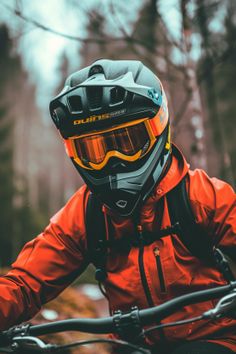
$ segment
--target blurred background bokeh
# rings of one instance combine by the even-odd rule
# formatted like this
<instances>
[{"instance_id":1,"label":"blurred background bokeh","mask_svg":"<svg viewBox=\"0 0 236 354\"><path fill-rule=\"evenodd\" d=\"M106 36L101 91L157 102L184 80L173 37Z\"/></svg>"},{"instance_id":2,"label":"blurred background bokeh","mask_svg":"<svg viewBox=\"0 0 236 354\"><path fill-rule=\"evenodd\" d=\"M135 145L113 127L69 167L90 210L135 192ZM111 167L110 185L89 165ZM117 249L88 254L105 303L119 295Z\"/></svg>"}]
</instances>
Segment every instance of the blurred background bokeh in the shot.
<instances>
[{"instance_id":1,"label":"blurred background bokeh","mask_svg":"<svg viewBox=\"0 0 236 354\"><path fill-rule=\"evenodd\" d=\"M236 126L235 122L236 106L235 92L236 86L236 0L133 0L129 2L122 0L117 1L111 0L50 0L46 1L12 0L0 0L0 183L0 266L8 266L25 242L33 237L47 224L48 220L65 202L82 183L80 178L65 154L62 142L48 114L48 102L62 89L65 78L71 73L89 64L99 58L124 59L140 59L158 74L162 81L168 96L172 128L173 139L184 152L192 168L203 167L210 175L222 178L234 185L236 173L235 139Z\"/></svg>"},{"instance_id":2,"label":"blurred background bokeh","mask_svg":"<svg viewBox=\"0 0 236 354\"><path fill-rule=\"evenodd\" d=\"M184 153L192 168L200 167L205 169L209 175L225 179L234 186L236 179L236 101L235 97L236 85L236 0L86 0L33 0L0 0L0 267L8 267L15 258L23 244L37 235L45 226L50 218L81 185L82 181L65 154L62 142L49 117L48 104L51 98L61 90L65 79L68 75L100 58L141 60L158 74L162 81L168 96L173 139ZM86 277L84 281L91 281Z\"/></svg>"}]
</instances>

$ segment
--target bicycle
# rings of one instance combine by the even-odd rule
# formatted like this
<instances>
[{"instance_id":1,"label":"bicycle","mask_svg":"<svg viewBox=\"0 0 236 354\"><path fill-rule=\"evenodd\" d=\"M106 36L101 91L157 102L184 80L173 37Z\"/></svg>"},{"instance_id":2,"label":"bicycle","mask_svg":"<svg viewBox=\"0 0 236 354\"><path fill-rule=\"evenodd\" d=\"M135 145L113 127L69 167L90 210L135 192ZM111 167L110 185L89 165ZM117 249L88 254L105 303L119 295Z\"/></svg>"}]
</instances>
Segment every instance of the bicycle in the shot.
<instances>
[{"instance_id":1,"label":"bicycle","mask_svg":"<svg viewBox=\"0 0 236 354\"><path fill-rule=\"evenodd\" d=\"M177 326L196 321L207 319L216 319L229 315L231 310L236 309L236 281L231 281L229 284L206 290L199 291L180 296L155 307L140 310L136 307L132 308L130 312L124 313L118 311L112 316L103 318L95 319L84 318L72 319L37 325L23 324L9 329L0 333L0 351L4 353L15 353L24 350L24 353L53 353L62 350L69 349L92 343L107 343L119 345L130 349L130 353L141 354L151 354L150 349L146 347L143 343L145 336L158 329L168 327ZM46 343L37 337L45 334L62 332L64 331L75 331L86 332L94 334L106 334L113 333L118 334L121 339L96 338L89 340L79 341L61 345ZM180 306L184 306L213 299L219 299L214 308L210 309L199 316L175 322L171 322L152 326L144 330L143 328L167 317L176 311Z\"/></svg>"}]
</instances>

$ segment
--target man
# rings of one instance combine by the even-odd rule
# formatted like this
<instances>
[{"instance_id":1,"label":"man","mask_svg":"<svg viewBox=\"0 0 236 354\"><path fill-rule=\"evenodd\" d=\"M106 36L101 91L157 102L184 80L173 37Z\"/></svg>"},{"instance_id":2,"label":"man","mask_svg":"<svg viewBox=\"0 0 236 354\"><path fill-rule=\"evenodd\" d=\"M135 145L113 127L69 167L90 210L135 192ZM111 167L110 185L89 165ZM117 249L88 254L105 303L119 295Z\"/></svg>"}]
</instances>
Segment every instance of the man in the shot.
<instances>
[{"instance_id":1,"label":"man","mask_svg":"<svg viewBox=\"0 0 236 354\"><path fill-rule=\"evenodd\" d=\"M116 240L116 246L125 239L132 239L131 247L121 250L117 247L108 249L104 269L98 269L97 278L102 280L108 299L111 313L117 310L128 311L135 305L140 309L157 305L182 294L221 285L226 282L220 271L210 263L193 255L174 231L162 238L157 238L145 244L145 234L156 235L171 224L167 194L184 179L193 213L197 224L207 231L207 236L212 244L232 254L236 247L236 220L235 193L229 185L215 178L209 178L203 170L191 171L180 151L170 141L170 126L166 96L160 81L148 68L138 61L126 60L122 61L100 60L68 77L62 92L49 104L52 118L62 137L67 153L86 184L75 193L63 209L55 215L43 233L25 246L7 276L1 279L0 288L0 325L2 329L30 318L39 310L42 304L54 298L82 272L90 261L87 242L86 211L90 191L101 201L104 217L106 238ZM236 321L232 318L223 318L212 322L200 321L152 333L147 339L152 346L161 343L163 350L173 354L196 353L229 353L236 351ZM182 308L165 321L176 321L197 316L214 306L212 300Z\"/></svg>"}]
</instances>

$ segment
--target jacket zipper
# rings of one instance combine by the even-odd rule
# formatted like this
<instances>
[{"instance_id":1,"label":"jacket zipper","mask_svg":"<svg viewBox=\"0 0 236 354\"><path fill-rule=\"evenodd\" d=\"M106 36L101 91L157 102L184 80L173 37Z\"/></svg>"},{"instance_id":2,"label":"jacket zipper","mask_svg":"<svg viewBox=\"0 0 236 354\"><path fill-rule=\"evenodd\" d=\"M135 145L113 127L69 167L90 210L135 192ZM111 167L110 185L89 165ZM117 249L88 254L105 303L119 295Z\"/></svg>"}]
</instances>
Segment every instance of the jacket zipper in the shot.
<instances>
[{"instance_id":1,"label":"jacket zipper","mask_svg":"<svg viewBox=\"0 0 236 354\"><path fill-rule=\"evenodd\" d=\"M154 302L152 298L145 273L144 264L144 247L143 238L142 227L139 223L137 226L137 230L139 235L139 240L140 244L139 249L139 255L138 259L140 275L142 284L146 298L149 307L154 307ZM165 334L162 328L161 328L158 330L161 342L164 342L165 340ZM159 324L162 323L158 321L155 323Z\"/></svg>"},{"instance_id":2,"label":"jacket zipper","mask_svg":"<svg viewBox=\"0 0 236 354\"><path fill-rule=\"evenodd\" d=\"M153 307L154 305L154 303L151 294L148 284L147 279L145 274L144 263L143 256L144 258L144 247L143 240L142 227L141 225L137 225L137 230L138 230L140 246L139 249L139 258L138 256L139 267L141 280L144 291L149 307Z\"/></svg>"},{"instance_id":3,"label":"jacket zipper","mask_svg":"<svg viewBox=\"0 0 236 354\"><path fill-rule=\"evenodd\" d=\"M155 247L153 250L154 255L156 262L157 269L159 278L160 285L160 289L162 293L166 293L166 287L163 272L160 256L160 251L158 247Z\"/></svg>"},{"instance_id":4,"label":"jacket zipper","mask_svg":"<svg viewBox=\"0 0 236 354\"><path fill-rule=\"evenodd\" d=\"M154 304L150 291L147 281L144 268L143 256L144 254L144 248L142 245L139 250L139 265L140 273L142 284L144 291L149 307L153 307L154 305Z\"/></svg>"}]
</instances>

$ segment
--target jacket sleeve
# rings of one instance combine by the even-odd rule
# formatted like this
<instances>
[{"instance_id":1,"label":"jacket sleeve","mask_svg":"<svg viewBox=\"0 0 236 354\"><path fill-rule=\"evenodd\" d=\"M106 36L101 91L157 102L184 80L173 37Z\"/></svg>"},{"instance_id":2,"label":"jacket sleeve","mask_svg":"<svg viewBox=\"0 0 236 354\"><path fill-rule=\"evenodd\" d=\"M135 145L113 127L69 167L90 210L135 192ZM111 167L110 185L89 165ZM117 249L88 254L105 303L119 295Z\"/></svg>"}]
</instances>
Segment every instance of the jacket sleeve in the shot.
<instances>
[{"instance_id":1,"label":"jacket sleeve","mask_svg":"<svg viewBox=\"0 0 236 354\"><path fill-rule=\"evenodd\" d=\"M84 208L87 191L83 186L56 215L51 219L50 223L40 235L31 241L27 243L12 266L12 269L4 276L0 278L0 330L3 330L11 326L27 320L33 317L40 309L41 305L47 302L55 297L79 275L81 274L88 264L86 257L85 230L84 221Z\"/></svg>"},{"instance_id":2,"label":"jacket sleeve","mask_svg":"<svg viewBox=\"0 0 236 354\"><path fill-rule=\"evenodd\" d=\"M213 238L213 243L218 246L228 254L232 258L236 260L236 195L232 187L227 183L216 178L209 178L206 173L200 170L190 171L190 200L196 217L196 221L204 226L208 230L209 236Z\"/></svg>"}]
</instances>

